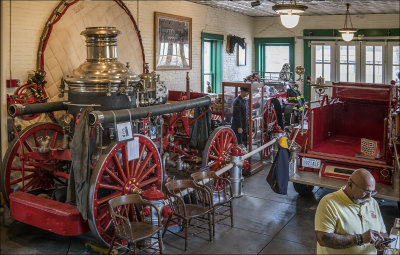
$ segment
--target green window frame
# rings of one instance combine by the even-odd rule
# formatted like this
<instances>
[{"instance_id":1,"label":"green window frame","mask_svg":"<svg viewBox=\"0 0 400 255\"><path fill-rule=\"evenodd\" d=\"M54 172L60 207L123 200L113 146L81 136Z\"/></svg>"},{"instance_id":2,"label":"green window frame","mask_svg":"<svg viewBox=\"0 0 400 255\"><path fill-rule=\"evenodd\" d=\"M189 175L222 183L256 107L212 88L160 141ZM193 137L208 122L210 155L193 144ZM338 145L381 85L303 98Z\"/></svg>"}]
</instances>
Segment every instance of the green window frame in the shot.
<instances>
[{"instance_id":1,"label":"green window frame","mask_svg":"<svg viewBox=\"0 0 400 255\"><path fill-rule=\"evenodd\" d=\"M311 42L322 41L341 41L341 34L338 30L332 29L304 29L303 32L303 36L308 38L303 40L304 44L303 50L304 56L304 64L305 72L304 77L311 76L312 61L311 56L312 49L311 46ZM362 35L366 37L379 37L396 36L400 36L400 29L360 29L355 33L354 38L358 38L358 35ZM399 42L399 40L393 39L383 39L382 38L375 40L366 40L372 42L383 42L385 41L390 42ZM304 96L307 101L309 96L309 87L307 82L304 82ZM317 37L314 39L311 37Z\"/></svg>"},{"instance_id":2,"label":"green window frame","mask_svg":"<svg viewBox=\"0 0 400 255\"><path fill-rule=\"evenodd\" d=\"M222 93L222 58L223 44L224 36L219 34L203 33L201 35L202 46L201 63L201 73L202 71L201 80L201 89L203 93L206 88L204 88L204 84L205 76L211 76L211 85L213 93ZM204 73L204 46L205 42L211 42L211 52L210 65L211 73Z\"/></svg>"},{"instance_id":3,"label":"green window frame","mask_svg":"<svg viewBox=\"0 0 400 255\"><path fill-rule=\"evenodd\" d=\"M254 38L255 54L255 68L256 72L258 72L262 78L264 78L265 72L265 46L289 46L289 58L290 70L293 74L294 72L294 65L295 61L294 48L294 44L295 40L294 37L285 37L281 38Z\"/></svg>"}]
</instances>

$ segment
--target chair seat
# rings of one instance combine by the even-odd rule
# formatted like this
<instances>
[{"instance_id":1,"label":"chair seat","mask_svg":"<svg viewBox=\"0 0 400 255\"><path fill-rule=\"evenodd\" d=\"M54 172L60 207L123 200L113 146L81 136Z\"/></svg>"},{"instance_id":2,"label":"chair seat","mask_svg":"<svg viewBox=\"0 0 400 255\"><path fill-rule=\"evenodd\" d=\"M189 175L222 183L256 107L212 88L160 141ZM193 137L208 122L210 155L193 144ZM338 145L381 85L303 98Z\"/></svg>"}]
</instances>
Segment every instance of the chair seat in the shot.
<instances>
[{"instance_id":1,"label":"chair seat","mask_svg":"<svg viewBox=\"0 0 400 255\"><path fill-rule=\"evenodd\" d=\"M187 217L188 218L198 217L201 216L210 211L210 209L206 207L201 206L193 204L185 204L186 211Z\"/></svg>"},{"instance_id":2,"label":"chair seat","mask_svg":"<svg viewBox=\"0 0 400 255\"><path fill-rule=\"evenodd\" d=\"M227 194L219 193L213 193L213 204L214 206L218 206L224 204L228 202L233 198L226 195Z\"/></svg>"},{"instance_id":3,"label":"chair seat","mask_svg":"<svg viewBox=\"0 0 400 255\"><path fill-rule=\"evenodd\" d=\"M155 225L150 224L141 222L131 222L131 224L133 236L131 234L129 230L129 225L125 224L117 226L121 232L119 233L123 233L125 228L126 232L126 236L120 236L120 238L127 239L134 241L138 241L146 238L153 235L154 234L159 230L162 228Z\"/></svg>"}]
</instances>

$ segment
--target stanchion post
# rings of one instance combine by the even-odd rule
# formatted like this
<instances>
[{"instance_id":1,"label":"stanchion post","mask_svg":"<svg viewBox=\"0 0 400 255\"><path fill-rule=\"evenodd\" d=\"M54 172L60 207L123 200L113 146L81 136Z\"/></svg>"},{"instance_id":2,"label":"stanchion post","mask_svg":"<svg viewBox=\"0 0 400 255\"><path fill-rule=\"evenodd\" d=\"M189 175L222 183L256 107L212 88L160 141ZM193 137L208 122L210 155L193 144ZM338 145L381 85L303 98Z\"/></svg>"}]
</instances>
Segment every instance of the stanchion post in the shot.
<instances>
[{"instance_id":1,"label":"stanchion post","mask_svg":"<svg viewBox=\"0 0 400 255\"><path fill-rule=\"evenodd\" d=\"M242 179L243 181L242 174L243 163L242 158L242 152L239 146L238 145L234 145L231 150L232 160L233 165L231 173L231 181L232 185L233 197L238 197L242 196Z\"/></svg>"}]
</instances>

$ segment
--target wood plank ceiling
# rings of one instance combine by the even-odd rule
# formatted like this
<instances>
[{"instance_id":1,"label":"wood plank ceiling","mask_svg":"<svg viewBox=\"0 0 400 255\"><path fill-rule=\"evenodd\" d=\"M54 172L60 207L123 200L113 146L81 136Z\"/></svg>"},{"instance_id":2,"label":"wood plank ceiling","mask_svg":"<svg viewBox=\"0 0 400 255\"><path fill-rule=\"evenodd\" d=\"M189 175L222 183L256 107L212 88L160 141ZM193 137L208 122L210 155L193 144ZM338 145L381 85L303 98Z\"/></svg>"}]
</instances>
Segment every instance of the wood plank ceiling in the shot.
<instances>
[{"instance_id":1,"label":"wood plank ceiling","mask_svg":"<svg viewBox=\"0 0 400 255\"><path fill-rule=\"evenodd\" d=\"M396 0L320 0L303 0L301 1L297 1L297 4L306 5L308 8L303 15L307 15L311 16L318 15L344 15L346 11L345 3L351 3L350 12L352 15L361 14L400 14L400 1ZM261 4L258 6L252 7L250 3L256 0L189 0L189 1L209 6L239 13L249 16L257 17L258 16L278 16L272 9L272 6L276 4L281 4L283 0L259 0ZM291 3L287 0L283 3Z\"/></svg>"}]
</instances>

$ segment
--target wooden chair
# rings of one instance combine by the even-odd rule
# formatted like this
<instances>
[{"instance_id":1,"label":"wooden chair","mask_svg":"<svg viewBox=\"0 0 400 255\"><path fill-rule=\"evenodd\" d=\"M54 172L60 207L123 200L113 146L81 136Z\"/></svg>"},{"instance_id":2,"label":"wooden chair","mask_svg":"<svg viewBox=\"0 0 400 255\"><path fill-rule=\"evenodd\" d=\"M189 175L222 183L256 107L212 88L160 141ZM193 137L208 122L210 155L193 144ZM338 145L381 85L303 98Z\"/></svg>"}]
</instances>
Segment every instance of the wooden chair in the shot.
<instances>
[{"instance_id":1,"label":"wooden chair","mask_svg":"<svg viewBox=\"0 0 400 255\"><path fill-rule=\"evenodd\" d=\"M209 240L212 241L212 217L211 212L212 210L210 197L208 191L204 188L199 186L193 182L193 180L188 179L186 180L174 180L165 184L166 192L170 207L173 213L169 216L163 232L163 236L165 235L166 231L185 239L185 251L187 250L189 230L189 228L192 228L201 229L192 235L195 235L205 231L208 229L209 235ZM168 230L171 222L178 224L185 230L185 235L184 237ZM208 228L204 226L208 222Z\"/></svg>"},{"instance_id":2,"label":"wooden chair","mask_svg":"<svg viewBox=\"0 0 400 255\"><path fill-rule=\"evenodd\" d=\"M215 224L229 217L230 217L231 221L231 227L235 226L234 225L233 218L234 213L232 204L233 196L232 186L230 180L219 176L213 171L199 171L201 172L196 172L191 175L192 179L198 184L205 188L209 191L212 203L213 211L213 235L215 235ZM216 220L216 216L217 216L221 216Z\"/></svg>"},{"instance_id":3,"label":"wooden chair","mask_svg":"<svg viewBox=\"0 0 400 255\"><path fill-rule=\"evenodd\" d=\"M158 208L154 205L143 200L139 194L130 194L117 197L109 200L109 209L111 216L115 233L109 248L109 255L113 247L114 243L117 238L124 246L125 243L130 252L133 249L134 254L136 254L136 249L141 250L145 252L152 251L151 254L155 254L158 250L162 255L162 244L161 233L162 225ZM157 215L157 222L155 222L156 218L155 215ZM148 215L144 215L146 211ZM153 217L155 218L153 223ZM146 239L150 239L150 242Z\"/></svg>"}]
</instances>

